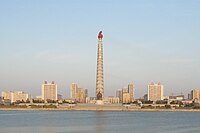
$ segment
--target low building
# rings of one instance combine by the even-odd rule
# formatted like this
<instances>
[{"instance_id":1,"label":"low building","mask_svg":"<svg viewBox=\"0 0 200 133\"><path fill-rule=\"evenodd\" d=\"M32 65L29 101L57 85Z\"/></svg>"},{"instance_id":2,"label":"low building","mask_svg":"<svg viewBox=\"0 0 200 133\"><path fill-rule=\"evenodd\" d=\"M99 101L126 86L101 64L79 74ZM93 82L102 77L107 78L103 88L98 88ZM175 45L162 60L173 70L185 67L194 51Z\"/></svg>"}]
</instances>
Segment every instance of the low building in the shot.
<instances>
[{"instance_id":1,"label":"low building","mask_svg":"<svg viewBox=\"0 0 200 133\"><path fill-rule=\"evenodd\" d=\"M74 100L70 98L71 99L64 99L63 102L64 103L74 104L75 102L75 100Z\"/></svg>"},{"instance_id":2,"label":"low building","mask_svg":"<svg viewBox=\"0 0 200 133\"><path fill-rule=\"evenodd\" d=\"M109 104L119 104L119 97L109 96L108 97L104 97L103 102L104 100L105 105L106 103Z\"/></svg>"},{"instance_id":3,"label":"low building","mask_svg":"<svg viewBox=\"0 0 200 133\"><path fill-rule=\"evenodd\" d=\"M146 93L144 96L144 101L148 101L148 95Z\"/></svg>"},{"instance_id":4,"label":"low building","mask_svg":"<svg viewBox=\"0 0 200 133\"><path fill-rule=\"evenodd\" d=\"M37 98L32 98L31 103L44 103L44 99L43 101L41 97L35 97Z\"/></svg>"},{"instance_id":5,"label":"low building","mask_svg":"<svg viewBox=\"0 0 200 133\"><path fill-rule=\"evenodd\" d=\"M191 100L182 100L182 103L185 105L192 104L194 102Z\"/></svg>"},{"instance_id":6,"label":"low building","mask_svg":"<svg viewBox=\"0 0 200 133\"><path fill-rule=\"evenodd\" d=\"M11 100L11 103L19 101L22 102L26 102L27 100L31 100L31 95L25 92L19 91L15 92L9 91L4 91L3 93L2 91L2 96L4 100L8 99L6 100Z\"/></svg>"},{"instance_id":7,"label":"low building","mask_svg":"<svg viewBox=\"0 0 200 133\"><path fill-rule=\"evenodd\" d=\"M192 98L191 93L189 93L188 96L188 100L191 100Z\"/></svg>"},{"instance_id":8,"label":"low building","mask_svg":"<svg viewBox=\"0 0 200 133\"><path fill-rule=\"evenodd\" d=\"M89 104L95 104L96 102L96 97L86 97L86 103Z\"/></svg>"},{"instance_id":9,"label":"low building","mask_svg":"<svg viewBox=\"0 0 200 133\"><path fill-rule=\"evenodd\" d=\"M37 99L41 99L42 101L42 96L36 96Z\"/></svg>"},{"instance_id":10,"label":"low building","mask_svg":"<svg viewBox=\"0 0 200 133\"><path fill-rule=\"evenodd\" d=\"M59 95L56 97L58 97L58 101L62 101L63 99L61 94L57 94Z\"/></svg>"},{"instance_id":11,"label":"low building","mask_svg":"<svg viewBox=\"0 0 200 133\"><path fill-rule=\"evenodd\" d=\"M20 91L16 92L13 92L13 100L14 102L19 101L21 101L26 102L26 101L31 99L31 96L27 93Z\"/></svg>"},{"instance_id":12,"label":"low building","mask_svg":"<svg viewBox=\"0 0 200 133\"><path fill-rule=\"evenodd\" d=\"M3 91L1 94L2 98L5 99L10 99L12 103L13 101L14 103L13 99L13 92L11 91Z\"/></svg>"},{"instance_id":13,"label":"low building","mask_svg":"<svg viewBox=\"0 0 200 133\"><path fill-rule=\"evenodd\" d=\"M176 96L168 96L167 100L168 99L170 101L182 101L184 99L184 95L180 95Z\"/></svg>"},{"instance_id":14,"label":"low building","mask_svg":"<svg viewBox=\"0 0 200 133\"><path fill-rule=\"evenodd\" d=\"M3 99L4 98L0 97L0 104L3 104Z\"/></svg>"},{"instance_id":15,"label":"low building","mask_svg":"<svg viewBox=\"0 0 200 133\"><path fill-rule=\"evenodd\" d=\"M11 104L11 100L9 99L3 99L2 102L2 104L6 105L10 105Z\"/></svg>"}]
</instances>

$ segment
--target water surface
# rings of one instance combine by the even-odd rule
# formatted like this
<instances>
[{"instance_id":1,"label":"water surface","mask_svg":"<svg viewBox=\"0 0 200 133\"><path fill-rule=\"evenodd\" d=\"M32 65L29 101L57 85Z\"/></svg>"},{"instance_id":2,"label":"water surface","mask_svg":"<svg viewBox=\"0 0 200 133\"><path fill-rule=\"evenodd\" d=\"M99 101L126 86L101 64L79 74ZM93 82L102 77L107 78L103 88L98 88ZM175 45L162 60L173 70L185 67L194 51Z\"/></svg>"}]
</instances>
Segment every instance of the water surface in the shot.
<instances>
[{"instance_id":1,"label":"water surface","mask_svg":"<svg viewBox=\"0 0 200 133\"><path fill-rule=\"evenodd\" d=\"M16 111L0 111L0 133L200 133L200 112L98 112L76 111Z\"/></svg>"}]
</instances>

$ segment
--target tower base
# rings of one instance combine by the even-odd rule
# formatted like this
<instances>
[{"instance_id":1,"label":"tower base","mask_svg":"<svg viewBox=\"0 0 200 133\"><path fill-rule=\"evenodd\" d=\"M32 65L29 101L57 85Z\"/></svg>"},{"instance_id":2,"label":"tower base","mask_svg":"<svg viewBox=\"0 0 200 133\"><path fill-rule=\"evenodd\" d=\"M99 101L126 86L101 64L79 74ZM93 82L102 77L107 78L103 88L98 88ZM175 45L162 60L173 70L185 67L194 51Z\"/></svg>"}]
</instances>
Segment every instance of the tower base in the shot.
<instances>
[{"instance_id":1,"label":"tower base","mask_svg":"<svg viewBox=\"0 0 200 133\"><path fill-rule=\"evenodd\" d=\"M104 104L103 100L96 100L96 103L95 104L99 105L103 105Z\"/></svg>"}]
</instances>

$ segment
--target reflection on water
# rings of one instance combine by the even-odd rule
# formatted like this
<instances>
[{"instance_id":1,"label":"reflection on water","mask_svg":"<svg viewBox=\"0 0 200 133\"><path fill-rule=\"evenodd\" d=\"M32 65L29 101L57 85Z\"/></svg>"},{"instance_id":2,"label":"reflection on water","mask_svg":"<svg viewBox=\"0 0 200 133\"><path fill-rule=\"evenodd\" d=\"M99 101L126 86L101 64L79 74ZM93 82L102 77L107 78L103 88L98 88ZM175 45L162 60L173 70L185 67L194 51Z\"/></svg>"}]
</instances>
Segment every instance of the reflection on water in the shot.
<instances>
[{"instance_id":1,"label":"reflection on water","mask_svg":"<svg viewBox=\"0 0 200 133\"><path fill-rule=\"evenodd\" d=\"M198 133L200 130L200 123L199 119L200 117L200 113L190 112L179 113L177 112L95 112L77 111L73 112L57 111L0 111L0 133L148 133L146 132L153 133Z\"/></svg>"},{"instance_id":2,"label":"reflection on water","mask_svg":"<svg viewBox=\"0 0 200 133\"><path fill-rule=\"evenodd\" d=\"M96 125L95 123L96 130L96 133L105 133L105 129L104 124L106 124L106 121L102 118L105 117L104 114L106 112L95 112L95 117L96 115L95 120Z\"/></svg>"},{"instance_id":3,"label":"reflection on water","mask_svg":"<svg viewBox=\"0 0 200 133\"><path fill-rule=\"evenodd\" d=\"M55 133L54 127L47 127L45 132L48 133Z\"/></svg>"}]
</instances>

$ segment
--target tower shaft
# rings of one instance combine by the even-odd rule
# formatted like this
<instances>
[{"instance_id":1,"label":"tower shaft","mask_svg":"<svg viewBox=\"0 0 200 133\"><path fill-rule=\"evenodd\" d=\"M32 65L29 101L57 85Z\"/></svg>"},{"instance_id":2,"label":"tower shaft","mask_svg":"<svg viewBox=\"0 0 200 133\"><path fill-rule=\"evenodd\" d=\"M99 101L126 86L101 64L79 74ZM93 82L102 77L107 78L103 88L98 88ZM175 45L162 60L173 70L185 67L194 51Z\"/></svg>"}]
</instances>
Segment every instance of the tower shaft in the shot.
<instances>
[{"instance_id":1,"label":"tower shaft","mask_svg":"<svg viewBox=\"0 0 200 133\"><path fill-rule=\"evenodd\" d=\"M98 38L98 44L97 59L97 66L96 81L96 99L99 100L103 100L104 94L104 82L103 67L103 47L102 40L103 36L100 31Z\"/></svg>"}]
</instances>

